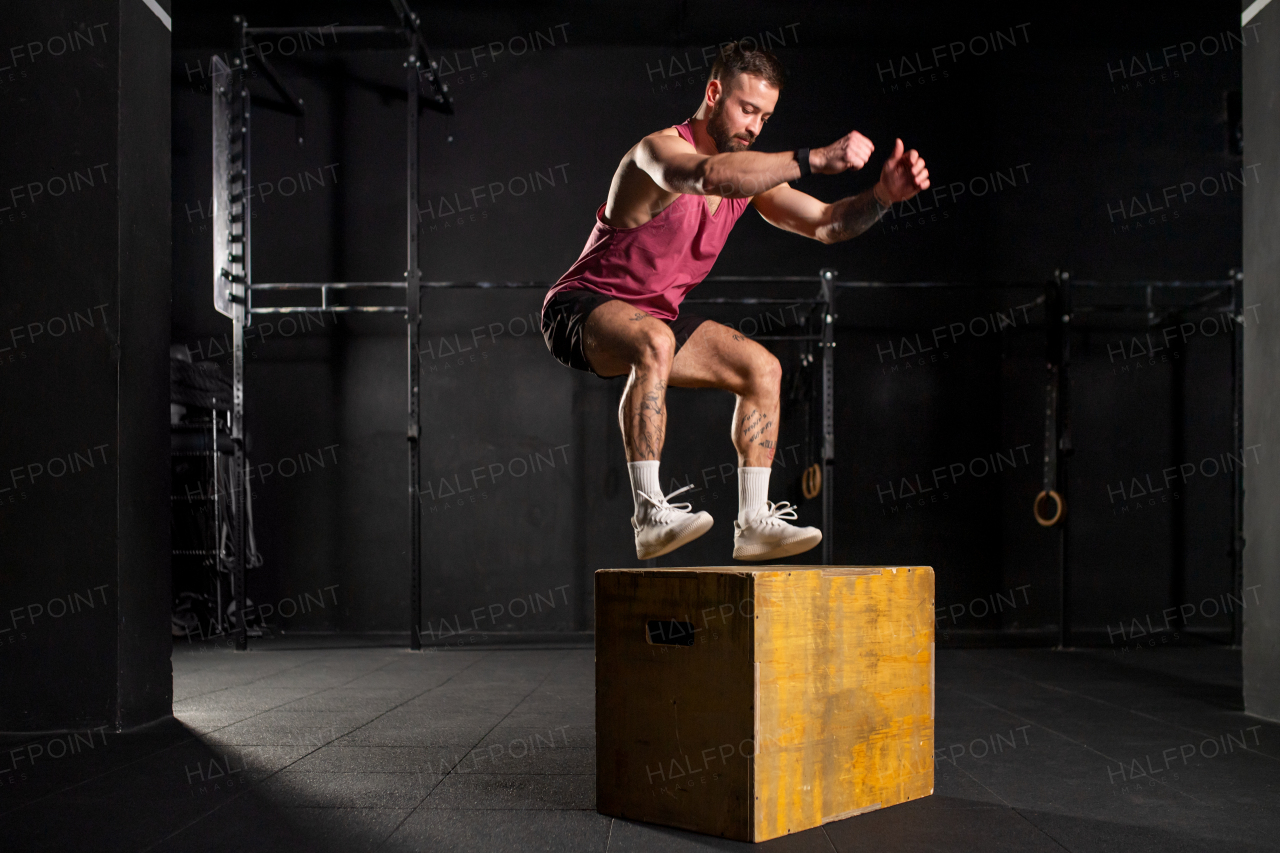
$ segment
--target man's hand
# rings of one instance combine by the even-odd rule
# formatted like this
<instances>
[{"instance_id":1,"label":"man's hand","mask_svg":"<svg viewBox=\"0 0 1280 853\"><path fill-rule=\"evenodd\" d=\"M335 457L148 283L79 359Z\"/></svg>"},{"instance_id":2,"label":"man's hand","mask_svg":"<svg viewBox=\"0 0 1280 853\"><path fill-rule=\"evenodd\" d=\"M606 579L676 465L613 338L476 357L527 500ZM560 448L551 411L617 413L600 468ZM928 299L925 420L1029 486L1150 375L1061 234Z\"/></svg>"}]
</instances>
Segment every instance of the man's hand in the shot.
<instances>
[{"instance_id":1,"label":"man's hand","mask_svg":"<svg viewBox=\"0 0 1280 853\"><path fill-rule=\"evenodd\" d=\"M924 159L920 157L916 150L905 151L902 139L896 139L893 152L883 166L880 181L873 189L877 201L887 207L892 203L906 201L930 185L929 178Z\"/></svg>"},{"instance_id":2,"label":"man's hand","mask_svg":"<svg viewBox=\"0 0 1280 853\"><path fill-rule=\"evenodd\" d=\"M873 143L857 131L852 131L844 137L828 146L810 151L810 168L813 173L833 175L838 174L848 169L860 169L865 165L874 149Z\"/></svg>"}]
</instances>

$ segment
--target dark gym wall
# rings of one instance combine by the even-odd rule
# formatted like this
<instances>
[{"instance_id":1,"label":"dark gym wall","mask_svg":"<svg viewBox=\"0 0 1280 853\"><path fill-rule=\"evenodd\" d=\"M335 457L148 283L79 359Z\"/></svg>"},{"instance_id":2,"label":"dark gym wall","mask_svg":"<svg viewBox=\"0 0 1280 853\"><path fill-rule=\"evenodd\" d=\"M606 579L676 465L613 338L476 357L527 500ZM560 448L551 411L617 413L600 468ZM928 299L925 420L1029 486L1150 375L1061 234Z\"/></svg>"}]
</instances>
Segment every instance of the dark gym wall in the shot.
<instances>
[{"instance_id":1,"label":"dark gym wall","mask_svg":"<svg viewBox=\"0 0 1280 853\"><path fill-rule=\"evenodd\" d=\"M416 5L456 101L457 116L422 115L422 270L429 280L554 281L579 253L618 159L641 135L690 116L700 98L703 48L739 36L769 37L791 75L760 149L821 145L856 127L874 140L878 153L863 173L811 180L803 189L829 201L869 186L896 134L927 157L936 189L859 239L829 248L774 230L749 210L729 240L716 274L811 275L828 266L850 279L1025 283L1025 288L840 297L836 561L923 561L939 569L938 605L961 607L948 629L999 628L1055 634L1058 604L1053 546L1029 515L1042 444L1043 314L1029 306L1012 329L951 345L943 362L910 372L897 341L940 325L1028 306L1057 267L1094 279L1219 279L1240 262L1240 187L1260 174L1228 149L1228 93L1240 90L1240 41L1258 39L1230 5L1063 9L910 7L698 3L694 4ZM628 492L613 412L620 386L569 373L550 360L530 323L540 292L432 292L426 300L424 381L425 597L428 624L500 630L567 630L589 626L589 571L632 562ZM255 495L259 541L267 561L253 593L272 602L333 585L333 604L287 622L292 627L402 631L406 621L403 327L394 319L325 319L308 328L274 321L250 339L248 414L261 476ZM301 148L292 116L255 110L255 279L279 281L396 279L403 273L403 56L354 52L330 37L331 51L272 57L309 106ZM1080 338L1080 497L1073 505L1079 622L1106 640L1106 627L1168 607L1172 514L1116 519L1106 485L1170 465L1171 369L1159 363L1142 373L1112 373L1121 330ZM243 10L254 24L388 23L376 5L179 4L174 65L175 340L223 361L227 323L210 308L208 54L229 48L228 16ZM676 393L663 483L732 461L726 395ZM945 506L886 506L885 484L995 452L1017 452L1019 463L999 476L957 483ZM1207 590L1230 586L1221 479L1205 484L1206 541L1186 544ZM697 492L719 519L709 536L677 555L686 563L725 561L737 486L731 477ZM1229 449L1230 411L1216 397L1188 414L1186 458ZM1195 388L1226 387L1228 362L1214 339L1187 375ZM971 603L1016 592L1018 608L992 614ZM773 498L794 500L794 470L778 471ZM559 602L524 614L513 601L539 594ZM537 470L517 478L509 470L522 457ZM499 481L463 480L492 465ZM327 468L304 461L324 451Z\"/></svg>"},{"instance_id":2,"label":"dark gym wall","mask_svg":"<svg viewBox=\"0 0 1280 853\"><path fill-rule=\"evenodd\" d=\"M1280 535L1276 522L1280 504L1277 479L1272 469L1258 468L1246 473L1244 586L1247 605L1243 641L1244 699L1247 712L1272 720L1280 720L1280 615L1276 591L1280 583ZM1274 39L1249 47L1244 61L1244 109L1246 149L1251 159L1263 161L1264 174L1273 175L1280 166L1280 139L1277 91L1280 86L1280 47ZM1280 213L1280 195L1273 181L1246 190L1244 207L1244 247L1247 301L1271 308L1280 294L1280 255L1277 250L1276 224ZM1280 425L1275 417L1277 385L1274 367L1280 343L1272 326L1261 322L1245 337L1245 443L1271 448L1280 440ZM1272 32L1280 25L1280 9L1271 3L1253 19Z\"/></svg>"},{"instance_id":3,"label":"dark gym wall","mask_svg":"<svg viewBox=\"0 0 1280 853\"><path fill-rule=\"evenodd\" d=\"M0 117L5 127L4 196L0 203L0 312L5 333L0 345L5 471L0 486L0 592L4 616L0 618L0 730L68 730L106 726L114 731L154 720L170 712L168 346L171 318L170 129L170 32L157 14L138 0L20 4L4 17Z\"/></svg>"}]
</instances>

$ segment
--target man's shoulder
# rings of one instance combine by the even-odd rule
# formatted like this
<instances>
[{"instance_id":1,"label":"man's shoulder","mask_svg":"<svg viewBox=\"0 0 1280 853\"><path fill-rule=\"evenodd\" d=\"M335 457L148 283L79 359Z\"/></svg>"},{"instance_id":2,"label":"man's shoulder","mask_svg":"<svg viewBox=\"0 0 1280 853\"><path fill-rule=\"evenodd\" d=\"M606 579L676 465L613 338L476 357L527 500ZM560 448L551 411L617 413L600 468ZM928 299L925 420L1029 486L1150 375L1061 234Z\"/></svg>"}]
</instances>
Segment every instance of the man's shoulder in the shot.
<instances>
[{"instance_id":1,"label":"man's shoulder","mask_svg":"<svg viewBox=\"0 0 1280 853\"><path fill-rule=\"evenodd\" d=\"M695 150L693 146L680 134L676 127L672 126L658 130L649 134L643 138L633 151L648 143L658 143L664 147L675 145Z\"/></svg>"},{"instance_id":2,"label":"man's shoulder","mask_svg":"<svg viewBox=\"0 0 1280 853\"><path fill-rule=\"evenodd\" d=\"M649 134L650 137L667 136L677 137L683 139L676 126L669 126Z\"/></svg>"}]
</instances>

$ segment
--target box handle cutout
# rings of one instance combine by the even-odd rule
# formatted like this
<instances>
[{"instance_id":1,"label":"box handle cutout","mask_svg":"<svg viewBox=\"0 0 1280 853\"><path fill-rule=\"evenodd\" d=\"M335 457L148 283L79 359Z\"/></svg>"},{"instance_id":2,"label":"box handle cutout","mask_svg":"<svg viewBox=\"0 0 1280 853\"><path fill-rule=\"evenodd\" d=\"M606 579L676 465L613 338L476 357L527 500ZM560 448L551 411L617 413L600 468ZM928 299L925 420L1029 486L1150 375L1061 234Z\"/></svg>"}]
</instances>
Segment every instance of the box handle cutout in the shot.
<instances>
[{"instance_id":1,"label":"box handle cutout","mask_svg":"<svg viewBox=\"0 0 1280 853\"><path fill-rule=\"evenodd\" d=\"M650 644L682 646L693 646L695 641L695 630L692 623L673 620L648 620L647 625L647 639Z\"/></svg>"}]
</instances>

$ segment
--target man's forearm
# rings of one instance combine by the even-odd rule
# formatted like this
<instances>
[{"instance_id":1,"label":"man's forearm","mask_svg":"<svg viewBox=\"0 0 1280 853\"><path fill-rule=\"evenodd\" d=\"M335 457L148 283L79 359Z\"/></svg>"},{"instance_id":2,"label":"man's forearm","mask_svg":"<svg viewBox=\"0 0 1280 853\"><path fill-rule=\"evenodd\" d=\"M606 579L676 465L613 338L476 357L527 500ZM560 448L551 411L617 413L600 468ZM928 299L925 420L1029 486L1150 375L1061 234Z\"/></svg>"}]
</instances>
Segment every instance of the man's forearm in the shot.
<instances>
[{"instance_id":1,"label":"man's forearm","mask_svg":"<svg viewBox=\"0 0 1280 853\"><path fill-rule=\"evenodd\" d=\"M743 151L716 154L703 161L700 178L702 193L730 198L745 198L759 194L787 182L798 180L801 176L800 168L792 151L771 153Z\"/></svg>"},{"instance_id":2,"label":"man's forearm","mask_svg":"<svg viewBox=\"0 0 1280 853\"><path fill-rule=\"evenodd\" d=\"M864 192L841 200L831 205L829 222L820 227L815 235L822 243L833 243L850 239L861 234L877 222L891 206L881 203L874 187Z\"/></svg>"}]
</instances>

